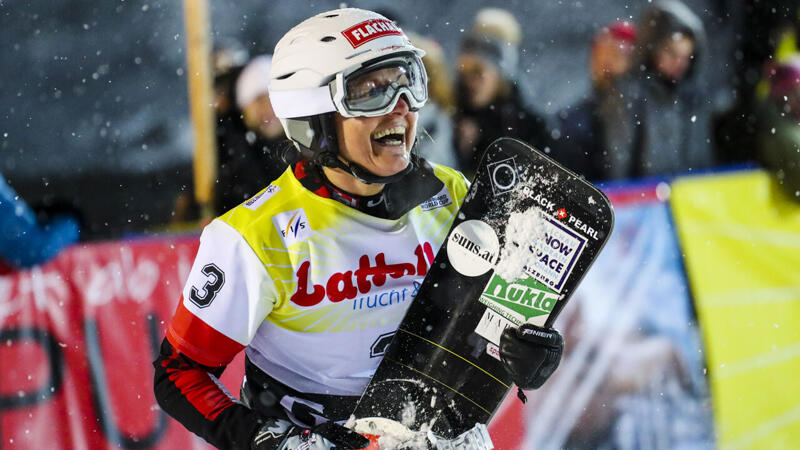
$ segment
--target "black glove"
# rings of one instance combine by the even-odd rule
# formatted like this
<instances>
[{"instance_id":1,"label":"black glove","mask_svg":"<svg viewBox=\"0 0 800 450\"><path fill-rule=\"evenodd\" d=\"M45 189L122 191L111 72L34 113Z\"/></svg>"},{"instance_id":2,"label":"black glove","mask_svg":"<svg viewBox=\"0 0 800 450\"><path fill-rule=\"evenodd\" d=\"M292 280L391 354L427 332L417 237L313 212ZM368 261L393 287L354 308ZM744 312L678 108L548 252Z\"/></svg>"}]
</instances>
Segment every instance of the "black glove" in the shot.
<instances>
[{"instance_id":1,"label":"black glove","mask_svg":"<svg viewBox=\"0 0 800 450\"><path fill-rule=\"evenodd\" d=\"M519 387L526 390L540 388L559 365L563 350L563 339L560 333L552 328L548 329L529 324L524 324L517 328L510 327L504 330L500 342L500 357L506 370L511 376L514 382Z\"/></svg>"},{"instance_id":2,"label":"black glove","mask_svg":"<svg viewBox=\"0 0 800 450\"><path fill-rule=\"evenodd\" d=\"M335 445L335 448L348 449L366 449L370 444L369 439L358 433L335 422L329 421L321 424L315 427L312 432L323 437Z\"/></svg>"},{"instance_id":3,"label":"black glove","mask_svg":"<svg viewBox=\"0 0 800 450\"><path fill-rule=\"evenodd\" d=\"M309 430L294 425L286 420L276 419L270 419L262 425L256 433L251 444L251 450L294 450L302 448L312 450L343 449L362 449L367 447L370 443L367 438L334 422L325 422Z\"/></svg>"}]
</instances>

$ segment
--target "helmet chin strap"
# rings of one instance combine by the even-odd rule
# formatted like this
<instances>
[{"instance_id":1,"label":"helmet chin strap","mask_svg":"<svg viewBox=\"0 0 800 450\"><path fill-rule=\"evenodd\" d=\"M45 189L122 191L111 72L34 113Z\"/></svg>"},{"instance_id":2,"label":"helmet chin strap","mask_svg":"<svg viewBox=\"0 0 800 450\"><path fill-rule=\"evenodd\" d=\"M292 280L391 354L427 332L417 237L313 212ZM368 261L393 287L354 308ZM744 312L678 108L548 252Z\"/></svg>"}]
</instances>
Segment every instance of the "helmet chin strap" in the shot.
<instances>
[{"instance_id":1,"label":"helmet chin strap","mask_svg":"<svg viewBox=\"0 0 800 450\"><path fill-rule=\"evenodd\" d=\"M328 151L324 151L319 156L320 163L324 166L341 169L349 173L359 181L366 184L389 184L398 181L414 169L415 164L412 157L406 167L402 170L395 174L387 176L382 176L372 173L367 169L353 162L345 162L338 158L335 153Z\"/></svg>"}]
</instances>

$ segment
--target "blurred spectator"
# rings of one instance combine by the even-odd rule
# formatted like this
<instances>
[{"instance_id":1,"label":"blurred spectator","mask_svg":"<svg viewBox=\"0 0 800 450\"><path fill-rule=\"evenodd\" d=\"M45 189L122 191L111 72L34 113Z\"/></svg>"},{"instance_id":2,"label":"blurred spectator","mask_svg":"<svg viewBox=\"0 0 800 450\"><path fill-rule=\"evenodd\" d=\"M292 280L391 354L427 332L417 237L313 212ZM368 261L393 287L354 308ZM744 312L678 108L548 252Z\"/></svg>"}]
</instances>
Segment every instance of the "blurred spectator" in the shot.
<instances>
[{"instance_id":1,"label":"blurred spectator","mask_svg":"<svg viewBox=\"0 0 800 450\"><path fill-rule=\"evenodd\" d=\"M792 59L769 70L768 76L769 86L769 97L758 110L759 124L757 144L757 160L773 173L782 187L795 201L800 202L800 54Z\"/></svg>"},{"instance_id":2,"label":"blurred spectator","mask_svg":"<svg viewBox=\"0 0 800 450\"><path fill-rule=\"evenodd\" d=\"M230 38L220 38L215 42L212 56L214 109L215 117L215 134L217 142L218 160L222 160L221 148L231 140L231 135L243 135L246 131L241 118L241 112L236 105L236 96L235 89L236 81L249 59L249 51L237 40ZM198 219L200 213L198 205L190 192L181 192L176 197L173 207L173 216L172 221L179 224ZM221 213L220 207L215 204L215 213ZM216 195L223 195L220 191Z\"/></svg>"},{"instance_id":3,"label":"blurred spectator","mask_svg":"<svg viewBox=\"0 0 800 450\"><path fill-rule=\"evenodd\" d=\"M785 62L798 52L798 30L800 30L800 17L796 0L778 0L770 2L748 2L745 8L744 17L739 26L736 53L736 57L731 61L735 68L736 105L718 119L715 129L715 138L719 160L729 164L755 161L759 139L757 135L761 126L759 121L769 89L769 76L762 76L765 69L768 73L775 64Z\"/></svg>"},{"instance_id":4,"label":"blurred spectator","mask_svg":"<svg viewBox=\"0 0 800 450\"><path fill-rule=\"evenodd\" d=\"M542 117L524 106L517 83L519 48L521 37L520 25L511 13L503 9L486 8L478 11L473 25L462 44L457 66L458 72L457 89L457 110L455 118L455 142L460 168L470 178L474 176L475 169L484 151L495 139L506 136L520 139L543 151L549 149L550 141L545 121Z\"/></svg>"},{"instance_id":5,"label":"blurred spectator","mask_svg":"<svg viewBox=\"0 0 800 450\"><path fill-rule=\"evenodd\" d=\"M235 82L249 59L249 51L237 41L230 39L221 39L216 43L212 56L212 60L214 75L214 107L218 124L227 120L232 116L240 116L235 104Z\"/></svg>"},{"instance_id":6,"label":"blurred spectator","mask_svg":"<svg viewBox=\"0 0 800 450\"><path fill-rule=\"evenodd\" d=\"M618 78L628 72L631 65L631 58L636 40L636 27L632 22L624 20L618 20L602 28L595 36L592 42L592 48L590 60L590 72L593 90L607 91Z\"/></svg>"},{"instance_id":7,"label":"blurred spectator","mask_svg":"<svg viewBox=\"0 0 800 450\"><path fill-rule=\"evenodd\" d=\"M79 237L79 226L77 218L69 215L55 215L45 223L38 223L34 212L16 193L7 183L4 177L0 176L0 274L12 268L25 268L42 263L53 257L67 246L77 241Z\"/></svg>"},{"instance_id":8,"label":"blurred spectator","mask_svg":"<svg viewBox=\"0 0 800 450\"><path fill-rule=\"evenodd\" d=\"M608 103L601 106L603 178L613 179L660 175L669 175L684 171L708 168L714 164L711 142L710 121L713 110L711 98L697 86L695 78L705 39L702 21L685 5L677 1L669 0L655 3L644 11L639 22L639 33L634 60L634 70L614 84Z\"/></svg>"},{"instance_id":9,"label":"blurred spectator","mask_svg":"<svg viewBox=\"0 0 800 450\"><path fill-rule=\"evenodd\" d=\"M232 208L258 192L279 176L288 165L283 156L286 140L281 124L274 114L268 95L269 70L272 58L268 55L262 55L254 58L246 65L237 79L235 86L235 103L241 114L221 124L218 136L219 171L216 198L216 212L220 214Z\"/></svg>"},{"instance_id":10,"label":"blurred spectator","mask_svg":"<svg viewBox=\"0 0 800 450\"><path fill-rule=\"evenodd\" d=\"M560 139L553 143L554 150L551 156L570 169L590 179L596 179L602 176L601 160L603 136L599 120L601 105L607 103L612 84L629 70L636 39L636 28L632 22L619 20L605 26L596 33L592 41L589 62L591 82L590 91L579 102L564 109L557 114Z\"/></svg>"},{"instance_id":11,"label":"blurred spectator","mask_svg":"<svg viewBox=\"0 0 800 450\"><path fill-rule=\"evenodd\" d=\"M413 45L427 52L423 59L423 63L428 76L429 102L419 111L418 122L419 135L416 144L419 154L430 161L453 168L460 169L453 144L453 126L452 115L455 108L455 101L453 89L453 81L446 62L442 48L438 42L432 39L409 32L407 34Z\"/></svg>"},{"instance_id":12,"label":"blurred spectator","mask_svg":"<svg viewBox=\"0 0 800 450\"><path fill-rule=\"evenodd\" d=\"M212 57L214 76L214 110L216 117L216 134L218 151L231 139L230 134L240 135L246 132L241 116L243 112L236 106L236 81L250 58L249 52L238 41L229 39L222 39L215 47Z\"/></svg>"}]
</instances>

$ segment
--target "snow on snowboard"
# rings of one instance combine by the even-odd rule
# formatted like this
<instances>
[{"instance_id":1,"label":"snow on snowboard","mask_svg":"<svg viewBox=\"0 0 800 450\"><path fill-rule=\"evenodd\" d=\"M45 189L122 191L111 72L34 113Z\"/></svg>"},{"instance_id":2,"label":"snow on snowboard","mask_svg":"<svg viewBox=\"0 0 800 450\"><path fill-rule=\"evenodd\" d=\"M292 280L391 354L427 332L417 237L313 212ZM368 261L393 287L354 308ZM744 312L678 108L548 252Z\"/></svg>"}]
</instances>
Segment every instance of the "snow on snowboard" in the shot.
<instances>
[{"instance_id":1,"label":"snow on snowboard","mask_svg":"<svg viewBox=\"0 0 800 450\"><path fill-rule=\"evenodd\" d=\"M552 324L606 242L613 228L613 211L605 195L582 178L520 141L504 138L493 142L484 154L471 187L447 237L353 414L359 432L380 435L378 424L393 420L412 430L428 430L447 439L455 437L481 423L486 424L511 388L512 382L499 360L499 339L503 330L527 322L548 327Z\"/></svg>"}]
</instances>

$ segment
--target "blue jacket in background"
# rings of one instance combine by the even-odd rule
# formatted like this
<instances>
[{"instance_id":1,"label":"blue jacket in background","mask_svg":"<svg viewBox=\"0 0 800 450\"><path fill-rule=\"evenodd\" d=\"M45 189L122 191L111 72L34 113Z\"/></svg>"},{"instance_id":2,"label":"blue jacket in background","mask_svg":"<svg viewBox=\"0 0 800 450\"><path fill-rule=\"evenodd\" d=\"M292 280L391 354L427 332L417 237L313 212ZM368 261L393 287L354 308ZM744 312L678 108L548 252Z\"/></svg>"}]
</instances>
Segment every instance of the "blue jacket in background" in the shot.
<instances>
[{"instance_id":1,"label":"blue jacket in background","mask_svg":"<svg viewBox=\"0 0 800 450\"><path fill-rule=\"evenodd\" d=\"M29 267L43 262L53 257L65 247L77 241L79 236L79 228L78 223L74 218L66 216L57 217L45 224L39 224L32 209L27 205L7 183L4 177L0 174L0 260L17 268Z\"/></svg>"}]
</instances>

